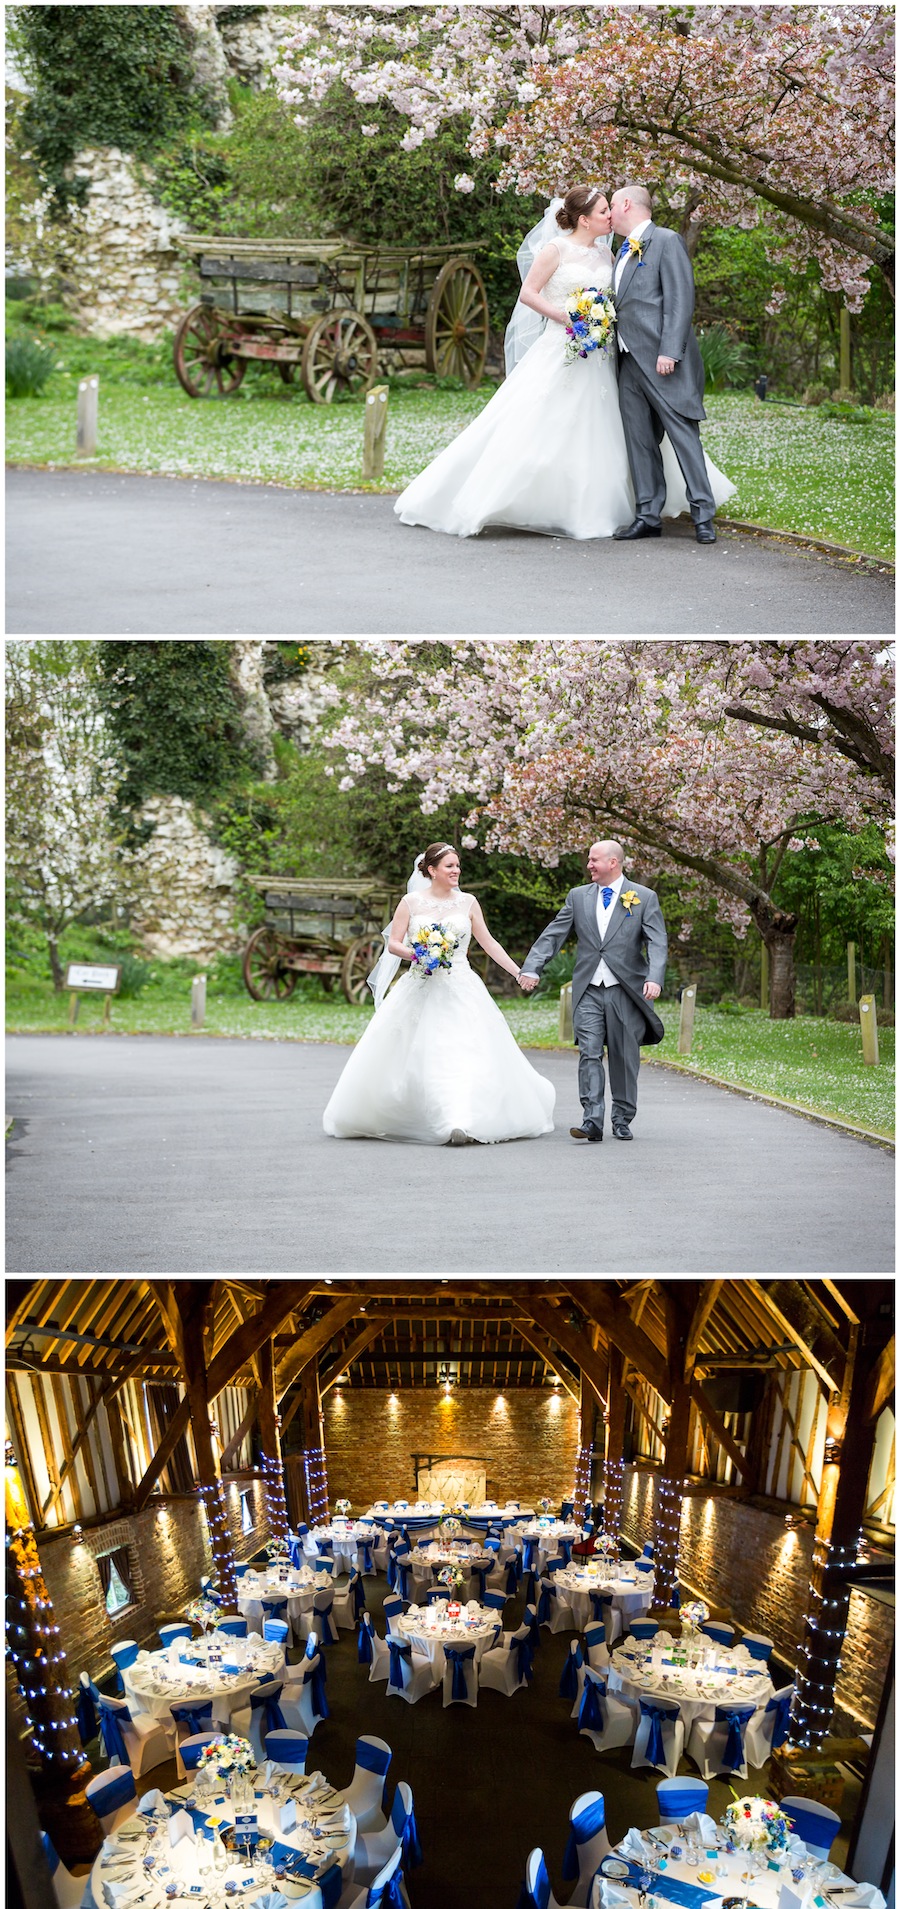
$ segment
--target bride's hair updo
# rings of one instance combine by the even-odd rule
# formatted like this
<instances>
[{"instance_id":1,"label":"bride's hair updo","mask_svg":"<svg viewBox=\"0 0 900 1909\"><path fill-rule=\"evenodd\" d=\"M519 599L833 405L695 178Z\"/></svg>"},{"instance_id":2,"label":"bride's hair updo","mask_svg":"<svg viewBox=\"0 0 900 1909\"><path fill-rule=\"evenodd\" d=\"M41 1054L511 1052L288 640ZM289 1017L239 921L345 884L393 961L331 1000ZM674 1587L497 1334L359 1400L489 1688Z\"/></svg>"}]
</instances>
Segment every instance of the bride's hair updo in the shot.
<instances>
[{"instance_id":1,"label":"bride's hair updo","mask_svg":"<svg viewBox=\"0 0 900 1909\"><path fill-rule=\"evenodd\" d=\"M435 867L447 856L455 853L453 846L443 843L436 843L429 846L418 860L423 876L430 877Z\"/></svg>"},{"instance_id":2,"label":"bride's hair updo","mask_svg":"<svg viewBox=\"0 0 900 1909\"><path fill-rule=\"evenodd\" d=\"M578 221L581 216L590 212L601 195L600 188L590 185L582 185L571 188L566 194L563 203L556 213L556 222L563 231L572 231L577 229Z\"/></svg>"}]
</instances>

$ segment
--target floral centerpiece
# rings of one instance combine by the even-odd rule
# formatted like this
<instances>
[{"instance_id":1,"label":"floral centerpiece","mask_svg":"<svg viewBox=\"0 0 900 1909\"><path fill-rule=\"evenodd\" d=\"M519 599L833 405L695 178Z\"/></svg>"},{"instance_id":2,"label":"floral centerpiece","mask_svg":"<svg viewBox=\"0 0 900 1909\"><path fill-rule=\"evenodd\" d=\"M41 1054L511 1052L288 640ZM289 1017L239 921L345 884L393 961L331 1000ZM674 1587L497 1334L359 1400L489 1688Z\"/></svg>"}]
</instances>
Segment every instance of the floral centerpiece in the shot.
<instances>
[{"instance_id":1,"label":"floral centerpiece","mask_svg":"<svg viewBox=\"0 0 900 1909\"><path fill-rule=\"evenodd\" d=\"M341 1498L335 1501L334 1510L335 1515L345 1519L349 1518L351 1510L351 1501L345 1498Z\"/></svg>"},{"instance_id":2,"label":"floral centerpiece","mask_svg":"<svg viewBox=\"0 0 900 1909\"><path fill-rule=\"evenodd\" d=\"M289 1538L280 1536L270 1537L265 1547L267 1556L272 1564L289 1563L291 1550Z\"/></svg>"},{"instance_id":3,"label":"floral centerpiece","mask_svg":"<svg viewBox=\"0 0 900 1909\"><path fill-rule=\"evenodd\" d=\"M256 1769L256 1761L253 1747L249 1740L234 1734L216 1736L201 1750L198 1762L198 1770L209 1771L225 1779L238 1775L247 1775Z\"/></svg>"},{"instance_id":4,"label":"floral centerpiece","mask_svg":"<svg viewBox=\"0 0 900 1909\"><path fill-rule=\"evenodd\" d=\"M554 1500L546 1496L541 1498L539 1502L541 1511L546 1514L552 1513Z\"/></svg>"},{"instance_id":5,"label":"floral centerpiece","mask_svg":"<svg viewBox=\"0 0 900 1909\"><path fill-rule=\"evenodd\" d=\"M459 1592L466 1581L465 1573L458 1567L451 1565L446 1565L437 1574L438 1582L445 1586L450 1592L452 1597L455 1592Z\"/></svg>"},{"instance_id":6,"label":"floral centerpiece","mask_svg":"<svg viewBox=\"0 0 900 1909\"><path fill-rule=\"evenodd\" d=\"M435 922L420 930L411 941L413 956L412 966L426 976L440 969L450 970L453 956L460 943L462 937L451 926Z\"/></svg>"},{"instance_id":7,"label":"floral centerpiece","mask_svg":"<svg viewBox=\"0 0 900 1909\"><path fill-rule=\"evenodd\" d=\"M185 1609L184 1614L189 1621L200 1626L204 1632L216 1623L220 1614L218 1605L208 1596L202 1595L192 1600Z\"/></svg>"},{"instance_id":8,"label":"floral centerpiece","mask_svg":"<svg viewBox=\"0 0 900 1909\"><path fill-rule=\"evenodd\" d=\"M699 1632L700 1628L709 1618L709 1608L702 1599L697 1599L680 1607L680 1620L683 1634L694 1637Z\"/></svg>"},{"instance_id":9,"label":"floral centerpiece","mask_svg":"<svg viewBox=\"0 0 900 1909\"><path fill-rule=\"evenodd\" d=\"M442 1537L455 1538L461 1535L462 1525L458 1517L454 1516L447 1516L439 1519L439 1527Z\"/></svg>"},{"instance_id":10,"label":"floral centerpiece","mask_svg":"<svg viewBox=\"0 0 900 1909\"><path fill-rule=\"evenodd\" d=\"M752 1849L787 1850L792 1826L788 1818L770 1799L759 1797L745 1797L735 1801L726 1808L721 1824L735 1844L743 1848Z\"/></svg>"},{"instance_id":11,"label":"floral centerpiece","mask_svg":"<svg viewBox=\"0 0 900 1909\"><path fill-rule=\"evenodd\" d=\"M613 1560L618 1558L619 1553L618 1540L610 1534L604 1533L596 1540L595 1551L604 1559Z\"/></svg>"}]
</instances>

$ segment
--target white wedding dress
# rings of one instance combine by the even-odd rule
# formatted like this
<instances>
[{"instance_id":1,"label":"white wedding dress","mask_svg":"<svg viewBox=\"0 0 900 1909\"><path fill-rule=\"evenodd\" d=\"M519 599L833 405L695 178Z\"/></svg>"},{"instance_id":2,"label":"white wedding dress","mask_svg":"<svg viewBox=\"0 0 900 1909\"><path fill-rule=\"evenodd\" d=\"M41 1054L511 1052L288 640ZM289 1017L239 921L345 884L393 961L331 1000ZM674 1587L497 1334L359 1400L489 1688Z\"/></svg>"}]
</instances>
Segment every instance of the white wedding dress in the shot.
<instances>
[{"instance_id":1,"label":"white wedding dress","mask_svg":"<svg viewBox=\"0 0 900 1909\"><path fill-rule=\"evenodd\" d=\"M488 525L502 525L578 539L607 537L635 516L635 501L618 401L614 350L570 361L565 358L566 328L551 320L478 416L401 494L394 507L402 522L462 536L473 536ZM554 243L561 260L545 287L543 295L562 311L567 296L588 286L610 290L614 262L607 243L584 248L561 233ZM662 449L667 486L664 516L675 517L688 509L684 480L668 438L663 438ZM734 494L734 485L706 458L716 507Z\"/></svg>"},{"instance_id":2,"label":"white wedding dress","mask_svg":"<svg viewBox=\"0 0 900 1909\"><path fill-rule=\"evenodd\" d=\"M449 969L426 974L415 965L394 984L351 1054L322 1117L326 1133L342 1138L368 1137L434 1145L448 1144L454 1128L483 1143L535 1137L552 1131L555 1087L529 1065L486 988L467 962L473 895L458 892L440 911L440 922L451 924L461 937ZM420 924L432 925L436 918L433 902L425 914L412 894L408 941Z\"/></svg>"}]
</instances>

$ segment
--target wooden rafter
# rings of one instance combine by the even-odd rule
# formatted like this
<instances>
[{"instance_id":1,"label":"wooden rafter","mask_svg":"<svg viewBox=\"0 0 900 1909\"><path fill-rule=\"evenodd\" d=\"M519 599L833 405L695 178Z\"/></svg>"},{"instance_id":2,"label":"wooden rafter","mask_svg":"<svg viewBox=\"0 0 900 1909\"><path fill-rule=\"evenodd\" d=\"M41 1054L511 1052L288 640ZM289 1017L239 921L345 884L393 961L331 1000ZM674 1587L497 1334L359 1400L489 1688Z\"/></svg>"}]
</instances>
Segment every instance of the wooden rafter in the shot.
<instances>
[{"instance_id":1,"label":"wooden rafter","mask_svg":"<svg viewBox=\"0 0 900 1909\"><path fill-rule=\"evenodd\" d=\"M298 1338L295 1344L278 1365L275 1377L276 1395L279 1400L301 1372L353 1317L365 1309L365 1299L358 1294L337 1300L322 1319L306 1329Z\"/></svg>"},{"instance_id":2,"label":"wooden rafter","mask_svg":"<svg viewBox=\"0 0 900 1909\"><path fill-rule=\"evenodd\" d=\"M895 1387L895 1339L893 1335L887 1345L883 1348L869 1381L864 1410L867 1419L876 1419L893 1394Z\"/></svg>"},{"instance_id":3,"label":"wooden rafter","mask_svg":"<svg viewBox=\"0 0 900 1909\"><path fill-rule=\"evenodd\" d=\"M574 1380L570 1370L565 1366L557 1355L548 1336L544 1334L531 1322L518 1324L517 1330L523 1340L539 1353L554 1372L567 1392L577 1404L581 1403L580 1389ZM599 1400L601 1407L605 1411L607 1400L598 1390L596 1384L584 1374L594 1396Z\"/></svg>"},{"instance_id":4,"label":"wooden rafter","mask_svg":"<svg viewBox=\"0 0 900 1909\"><path fill-rule=\"evenodd\" d=\"M807 1345L800 1333L758 1281L752 1280L747 1283L768 1314L774 1319L785 1336L792 1341L803 1356L804 1361L814 1370L827 1393L840 1389L839 1382L819 1360ZM845 1361L843 1348L839 1348L842 1370Z\"/></svg>"},{"instance_id":5,"label":"wooden rafter","mask_svg":"<svg viewBox=\"0 0 900 1909\"><path fill-rule=\"evenodd\" d=\"M607 1366L593 1347L587 1334L570 1325L564 1318L562 1309L543 1300L532 1298L529 1303L534 1321L551 1340L555 1339L562 1349L589 1381L598 1397L606 1406Z\"/></svg>"},{"instance_id":6,"label":"wooden rafter","mask_svg":"<svg viewBox=\"0 0 900 1909\"><path fill-rule=\"evenodd\" d=\"M367 1326L353 1338L340 1354L324 1380L320 1379L320 1396L323 1398L336 1382L349 1368L378 1338L383 1336L383 1324L380 1318L372 1324ZM285 1427L287 1417L282 1414L282 1431Z\"/></svg>"},{"instance_id":7,"label":"wooden rafter","mask_svg":"<svg viewBox=\"0 0 900 1909\"><path fill-rule=\"evenodd\" d=\"M671 1389L665 1358L644 1330L635 1324L628 1309L608 1287L597 1281L586 1281L567 1287L571 1300L600 1327L605 1337L619 1348L667 1402L671 1404Z\"/></svg>"},{"instance_id":8,"label":"wooden rafter","mask_svg":"<svg viewBox=\"0 0 900 1909\"><path fill-rule=\"evenodd\" d=\"M699 1353L701 1338L724 1285L724 1280L720 1279L703 1283L689 1329L685 1351L683 1376L686 1381L690 1379Z\"/></svg>"},{"instance_id":9,"label":"wooden rafter","mask_svg":"<svg viewBox=\"0 0 900 1909\"><path fill-rule=\"evenodd\" d=\"M746 1455L737 1444L730 1432L708 1398L699 1382L695 1379L691 1386L691 1398L699 1414L731 1461L742 1478L746 1477L749 1470L749 1462Z\"/></svg>"}]
</instances>

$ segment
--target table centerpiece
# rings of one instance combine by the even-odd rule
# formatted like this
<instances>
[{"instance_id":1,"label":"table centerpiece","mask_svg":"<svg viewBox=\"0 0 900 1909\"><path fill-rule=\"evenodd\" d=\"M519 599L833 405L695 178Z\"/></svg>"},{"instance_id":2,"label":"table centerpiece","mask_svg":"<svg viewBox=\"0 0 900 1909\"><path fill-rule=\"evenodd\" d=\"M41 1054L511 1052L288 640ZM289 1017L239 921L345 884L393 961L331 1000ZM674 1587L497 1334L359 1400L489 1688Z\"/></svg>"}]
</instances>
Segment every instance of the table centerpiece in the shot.
<instances>
[{"instance_id":1,"label":"table centerpiece","mask_svg":"<svg viewBox=\"0 0 900 1909\"><path fill-rule=\"evenodd\" d=\"M753 1851L768 1851L774 1854L788 1853L791 1828L790 1819L770 1799L757 1796L739 1798L727 1807L721 1820L727 1835L736 1846Z\"/></svg>"}]
</instances>

